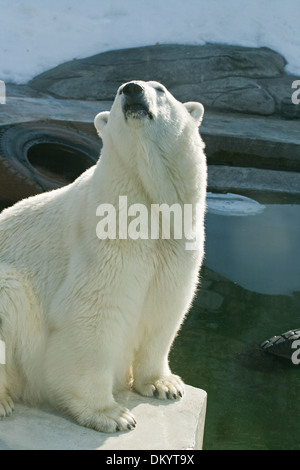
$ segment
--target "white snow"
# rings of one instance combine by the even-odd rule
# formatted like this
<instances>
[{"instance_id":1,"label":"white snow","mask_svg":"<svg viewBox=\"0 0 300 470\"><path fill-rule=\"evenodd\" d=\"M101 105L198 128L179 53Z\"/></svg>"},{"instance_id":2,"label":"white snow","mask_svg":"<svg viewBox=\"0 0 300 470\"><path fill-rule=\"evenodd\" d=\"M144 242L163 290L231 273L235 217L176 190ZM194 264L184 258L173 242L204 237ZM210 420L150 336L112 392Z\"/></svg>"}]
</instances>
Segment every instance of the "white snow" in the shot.
<instances>
[{"instance_id":1,"label":"white snow","mask_svg":"<svg viewBox=\"0 0 300 470\"><path fill-rule=\"evenodd\" d=\"M0 79L6 82L25 83L38 74L68 60L85 57L109 50L157 44L204 44L208 42L257 47L266 46L282 54L287 61L286 71L300 76L300 0L125 0L87 0L83 1L65 0L0 0L0 16L1 20L0 33Z\"/></svg>"}]
</instances>

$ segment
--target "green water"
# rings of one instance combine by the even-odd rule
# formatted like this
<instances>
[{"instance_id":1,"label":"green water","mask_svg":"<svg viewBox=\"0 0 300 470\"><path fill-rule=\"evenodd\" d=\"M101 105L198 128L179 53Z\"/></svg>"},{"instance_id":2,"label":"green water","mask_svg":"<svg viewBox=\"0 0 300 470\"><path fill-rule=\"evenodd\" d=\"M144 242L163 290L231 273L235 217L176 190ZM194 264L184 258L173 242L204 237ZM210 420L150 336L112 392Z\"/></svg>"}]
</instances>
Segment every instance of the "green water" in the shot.
<instances>
[{"instance_id":1,"label":"green water","mask_svg":"<svg viewBox=\"0 0 300 470\"><path fill-rule=\"evenodd\" d=\"M295 281L300 274L300 252L298 244L300 237L300 208L298 204L299 217L290 219L280 217L279 226L284 229L285 240L289 240L290 246L284 253L286 260L284 264L281 250L276 238L280 232L273 226L264 239L259 222L263 217L268 220L268 212L247 219L243 223L252 224L253 229L244 229L243 247L248 252L247 237L251 246L260 245L257 249L258 257L250 256L232 262L235 269L228 268L228 257L222 257L222 251L228 252L228 238L224 237L226 226L232 226L232 233L238 229L242 233L238 219L207 216L207 264L213 265L215 269L209 269L205 264L202 270L202 282L193 306L174 344L170 357L172 370L181 376L187 384L207 390L208 400L203 449L300 449L300 366L295 366L290 360L268 355L259 349L259 344L270 337L295 328L300 328L300 287L295 291ZM277 248L279 267L265 272L266 280L255 266L264 266L264 252L267 259L270 254L268 246ZM268 293L272 285L277 286L278 294ZM294 290L289 293L287 275ZM255 292L255 283L258 279L259 292ZM242 288L238 281L239 274L244 284ZM218 273L226 271L231 279ZM291 213L289 207L284 207L285 213ZM275 214L273 206L269 212ZM242 256L241 248L238 257Z\"/></svg>"}]
</instances>

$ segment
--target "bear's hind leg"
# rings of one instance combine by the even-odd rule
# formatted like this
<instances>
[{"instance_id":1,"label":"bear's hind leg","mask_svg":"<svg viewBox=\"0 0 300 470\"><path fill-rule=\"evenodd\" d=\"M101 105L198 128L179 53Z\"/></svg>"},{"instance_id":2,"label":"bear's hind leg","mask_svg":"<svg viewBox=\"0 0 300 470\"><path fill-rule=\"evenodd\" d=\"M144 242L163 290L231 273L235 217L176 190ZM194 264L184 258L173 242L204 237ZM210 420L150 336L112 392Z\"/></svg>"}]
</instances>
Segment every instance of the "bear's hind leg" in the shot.
<instances>
[{"instance_id":1,"label":"bear's hind leg","mask_svg":"<svg viewBox=\"0 0 300 470\"><path fill-rule=\"evenodd\" d=\"M38 371L38 362L41 356L41 341L42 331L40 317L36 300L30 285L27 281L17 270L5 263L0 263L0 375L0 417L9 416L12 412L14 408L12 398L25 399L29 402L34 401L33 397L38 397L37 377Z\"/></svg>"},{"instance_id":2,"label":"bear's hind leg","mask_svg":"<svg viewBox=\"0 0 300 470\"><path fill-rule=\"evenodd\" d=\"M50 337L47 346L45 366L45 384L49 402L69 415L81 425L100 431L108 433L133 429L136 421L130 411L120 404L116 402L113 395L116 366L121 356L117 341L113 345L114 337L120 337L115 330L113 336L102 324L100 341L96 334L97 326L91 327L90 323L87 329L84 323L77 321L64 322L57 324Z\"/></svg>"}]
</instances>

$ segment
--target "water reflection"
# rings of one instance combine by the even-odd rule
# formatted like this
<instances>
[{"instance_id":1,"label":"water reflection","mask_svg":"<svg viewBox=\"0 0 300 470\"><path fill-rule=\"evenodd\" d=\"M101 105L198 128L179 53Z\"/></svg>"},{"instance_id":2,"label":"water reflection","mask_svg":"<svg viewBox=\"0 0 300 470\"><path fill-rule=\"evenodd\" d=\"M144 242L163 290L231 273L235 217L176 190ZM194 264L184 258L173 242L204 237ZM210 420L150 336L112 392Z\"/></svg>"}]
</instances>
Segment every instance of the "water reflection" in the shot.
<instances>
[{"instance_id":1,"label":"water reflection","mask_svg":"<svg viewBox=\"0 0 300 470\"><path fill-rule=\"evenodd\" d=\"M267 204L263 212L250 216L223 216L208 212L206 219L207 232L206 251L206 257L205 261L207 266L247 289L255 292L275 295L282 294L291 294L295 291L300 290L300 204Z\"/></svg>"}]
</instances>

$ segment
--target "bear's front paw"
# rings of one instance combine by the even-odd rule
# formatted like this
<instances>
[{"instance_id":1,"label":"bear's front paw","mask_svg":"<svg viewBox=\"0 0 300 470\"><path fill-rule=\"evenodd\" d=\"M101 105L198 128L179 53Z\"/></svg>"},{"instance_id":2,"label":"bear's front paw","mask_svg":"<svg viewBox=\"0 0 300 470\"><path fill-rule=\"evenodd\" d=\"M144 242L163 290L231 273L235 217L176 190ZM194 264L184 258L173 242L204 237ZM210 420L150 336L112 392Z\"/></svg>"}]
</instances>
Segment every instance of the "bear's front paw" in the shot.
<instances>
[{"instance_id":1,"label":"bear's front paw","mask_svg":"<svg viewBox=\"0 0 300 470\"><path fill-rule=\"evenodd\" d=\"M3 418L11 415L14 409L14 404L11 398L7 395L5 397L1 398L0 399L0 420L3 419Z\"/></svg>"},{"instance_id":2,"label":"bear's front paw","mask_svg":"<svg viewBox=\"0 0 300 470\"><path fill-rule=\"evenodd\" d=\"M156 397L160 399L178 399L182 397L184 393L184 385L180 377L171 374L167 376L162 376L153 380L150 380L145 383L141 384L135 383L134 387L136 391L145 396L152 397Z\"/></svg>"},{"instance_id":3,"label":"bear's front paw","mask_svg":"<svg viewBox=\"0 0 300 470\"><path fill-rule=\"evenodd\" d=\"M91 428L101 432L107 433L111 433L121 431L133 430L136 425L136 421L134 417L128 409L117 404L113 406L102 410L91 413L93 414L81 412L80 416L77 416L77 420L80 424Z\"/></svg>"}]
</instances>

